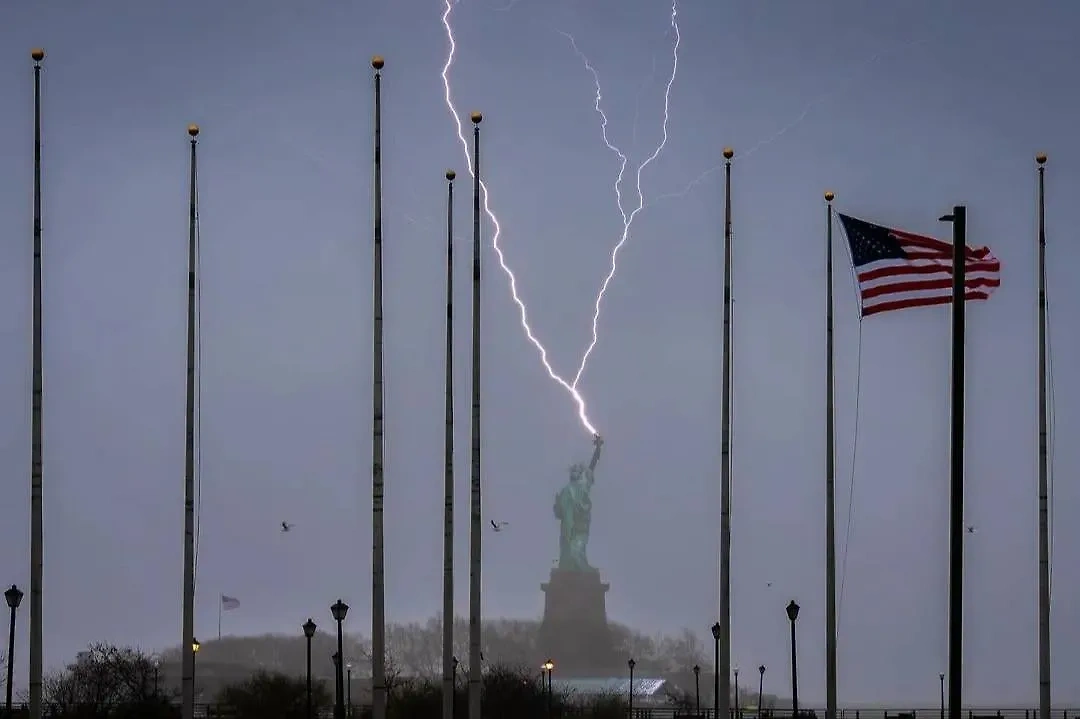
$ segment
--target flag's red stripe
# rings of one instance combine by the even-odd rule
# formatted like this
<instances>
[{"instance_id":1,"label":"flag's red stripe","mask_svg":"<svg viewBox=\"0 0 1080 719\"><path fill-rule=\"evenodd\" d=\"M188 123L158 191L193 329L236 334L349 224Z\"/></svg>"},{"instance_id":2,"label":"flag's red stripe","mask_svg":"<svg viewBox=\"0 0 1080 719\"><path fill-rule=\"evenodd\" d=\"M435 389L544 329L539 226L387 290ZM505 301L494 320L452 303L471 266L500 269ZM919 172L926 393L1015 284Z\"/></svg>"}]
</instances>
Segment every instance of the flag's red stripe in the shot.
<instances>
[{"instance_id":1,"label":"flag's red stripe","mask_svg":"<svg viewBox=\"0 0 1080 719\"><path fill-rule=\"evenodd\" d=\"M930 251L922 249L910 249L904 246L905 259L910 260L924 259L937 260L952 262L952 252L946 252ZM969 263L975 261L991 261L997 259L988 251L979 251L969 252L966 257Z\"/></svg>"},{"instance_id":2,"label":"flag's red stripe","mask_svg":"<svg viewBox=\"0 0 1080 719\"><path fill-rule=\"evenodd\" d=\"M921 306L948 304L952 301L951 295L942 295L912 298L881 303L870 307L863 306L862 316L865 317L883 312ZM990 293L984 290L970 290L965 293L965 300L987 300Z\"/></svg>"},{"instance_id":3,"label":"flag's red stripe","mask_svg":"<svg viewBox=\"0 0 1080 719\"><path fill-rule=\"evenodd\" d=\"M927 274L944 273L951 276L951 263L921 265L909 264L905 261L898 261L894 264L884 266L858 273L859 282L865 282L887 276L910 274ZM1000 271L1000 262L996 260L983 262L967 262L965 268L966 273L983 272L995 273Z\"/></svg>"},{"instance_id":4,"label":"flag's red stripe","mask_svg":"<svg viewBox=\"0 0 1080 719\"><path fill-rule=\"evenodd\" d=\"M938 252L944 253L951 258L952 252L952 243L942 241L932 237L918 235L900 230L890 230L890 235L900 241L902 245L908 245ZM965 246L965 253L968 258L975 258L985 255L990 250L986 247L979 247Z\"/></svg>"},{"instance_id":5,"label":"flag's red stripe","mask_svg":"<svg viewBox=\"0 0 1080 719\"><path fill-rule=\"evenodd\" d=\"M942 250L951 250L951 244L942 241L932 237L919 235L904 231L892 229L894 230L889 230L889 234L903 243L909 244L929 249Z\"/></svg>"},{"instance_id":6,"label":"flag's red stripe","mask_svg":"<svg viewBox=\"0 0 1080 719\"><path fill-rule=\"evenodd\" d=\"M899 281L871 287L860 286L863 301L894 293L934 290L949 290L951 296L952 280L951 276L940 279ZM965 278L965 288L969 290L975 288L995 288L1000 286L1000 278L996 277L989 278L979 277Z\"/></svg>"}]
</instances>

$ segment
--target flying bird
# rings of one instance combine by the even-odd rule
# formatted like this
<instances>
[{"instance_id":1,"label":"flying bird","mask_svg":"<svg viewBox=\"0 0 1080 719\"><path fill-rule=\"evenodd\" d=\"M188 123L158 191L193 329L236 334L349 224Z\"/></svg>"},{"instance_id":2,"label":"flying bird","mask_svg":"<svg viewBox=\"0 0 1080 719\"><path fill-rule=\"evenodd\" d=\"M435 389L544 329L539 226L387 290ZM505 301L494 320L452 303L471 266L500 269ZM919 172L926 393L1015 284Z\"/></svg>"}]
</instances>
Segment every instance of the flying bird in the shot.
<instances>
[{"instance_id":1,"label":"flying bird","mask_svg":"<svg viewBox=\"0 0 1080 719\"><path fill-rule=\"evenodd\" d=\"M292 528L293 525L286 521L281 521L281 533L289 532Z\"/></svg>"},{"instance_id":2,"label":"flying bird","mask_svg":"<svg viewBox=\"0 0 1080 719\"><path fill-rule=\"evenodd\" d=\"M967 525L966 528L967 533L972 534L976 533L976 527L973 525Z\"/></svg>"},{"instance_id":3,"label":"flying bird","mask_svg":"<svg viewBox=\"0 0 1080 719\"><path fill-rule=\"evenodd\" d=\"M495 520L490 520L491 525L494 531L499 532L505 527L510 523L504 521L500 522L496 522Z\"/></svg>"}]
</instances>

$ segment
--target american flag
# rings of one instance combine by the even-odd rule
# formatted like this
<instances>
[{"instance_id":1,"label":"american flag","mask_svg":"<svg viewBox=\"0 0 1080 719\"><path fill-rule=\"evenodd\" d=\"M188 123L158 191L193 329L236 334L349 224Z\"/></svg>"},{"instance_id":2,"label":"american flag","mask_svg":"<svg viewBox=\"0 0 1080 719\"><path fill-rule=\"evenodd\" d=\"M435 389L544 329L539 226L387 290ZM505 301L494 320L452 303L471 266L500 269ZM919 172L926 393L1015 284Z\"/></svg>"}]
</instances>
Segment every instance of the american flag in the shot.
<instances>
[{"instance_id":1,"label":"american flag","mask_svg":"<svg viewBox=\"0 0 1080 719\"><path fill-rule=\"evenodd\" d=\"M221 608L226 611L237 609L240 605L240 601L236 598L221 594Z\"/></svg>"},{"instance_id":2,"label":"american flag","mask_svg":"<svg viewBox=\"0 0 1080 719\"><path fill-rule=\"evenodd\" d=\"M883 312L913 307L951 303L952 298L953 245L936 239L878 225L840 213L840 219L848 239L853 263L858 279L863 317ZM968 247L965 254L965 300L986 300L1000 284L1000 262L987 247Z\"/></svg>"}]
</instances>

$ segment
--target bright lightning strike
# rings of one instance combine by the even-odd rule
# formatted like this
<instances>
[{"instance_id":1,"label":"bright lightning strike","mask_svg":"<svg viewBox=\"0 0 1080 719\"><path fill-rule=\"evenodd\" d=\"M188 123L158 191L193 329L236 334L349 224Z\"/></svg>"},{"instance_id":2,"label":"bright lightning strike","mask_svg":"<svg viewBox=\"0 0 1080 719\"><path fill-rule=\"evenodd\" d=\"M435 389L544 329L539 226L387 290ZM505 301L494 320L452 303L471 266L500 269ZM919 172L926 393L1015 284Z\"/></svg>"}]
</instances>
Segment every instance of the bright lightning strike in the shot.
<instances>
[{"instance_id":1,"label":"bright lightning strike","mask_svg":"<svg viewBox=\"0 0 1080 719\"><path fill-rule=\"evenodd\" d=\"M505 261L504 255L499 243L501 228L497 218L490 206L488 189L481 179L480 186L484 210L494 229L492 241L500 266L508 278L513 299L519 309L520 319L524 331L528 339L540 353L541 361L549 376L569 392L577 405L579 419L590 433L597 435L597 431L588 419L585 401L574 385L568 382L554 370L548 359L546 348L535 336L529 324L526 305L518 294L516 277ZM455 122L458 138L461 143L470 175L475 179L475 170L459 114L453 104L449 73L457 49L450 17L457 0L445 0L445 9L442 19L449 44L449 50L441 75L443 81L445 94L445 103Z\"/></svg>"},{"instance_id":2,"label":"bright lightning strike","mask_svg":"<svg viewBox=\"0 0 1080 719\"><path fill-rule=\"evenodd\" d=\"M636 169L636 189L638 204L628 213L624 210L621 186L628 159L623 152L609 140L607 133L608 118L601 107L602 93L598 72L579 48L573 36L565 32L561 32L569 41L573 49L593 78L596 92L594 108L601 118L601 131L604 144L620 158L620 167L614 186L618 208L623 221L622 235L612 251L609 270L595 299L592 323L592 338L582 357L571 386L576 389L598 340L598 326L603 298L616 273L618 254L627 241L635 218L645 205L642 187L642 174L646 167L659 157L668 140L668 125L670 114L670 95L678 70L678 54L681 36L677 20L677 0L673 0L671 7L670 24L675 37L672 52L673 58L672 69L665 87L662 138L652 153Z\"/></svg>"}]
</instances>

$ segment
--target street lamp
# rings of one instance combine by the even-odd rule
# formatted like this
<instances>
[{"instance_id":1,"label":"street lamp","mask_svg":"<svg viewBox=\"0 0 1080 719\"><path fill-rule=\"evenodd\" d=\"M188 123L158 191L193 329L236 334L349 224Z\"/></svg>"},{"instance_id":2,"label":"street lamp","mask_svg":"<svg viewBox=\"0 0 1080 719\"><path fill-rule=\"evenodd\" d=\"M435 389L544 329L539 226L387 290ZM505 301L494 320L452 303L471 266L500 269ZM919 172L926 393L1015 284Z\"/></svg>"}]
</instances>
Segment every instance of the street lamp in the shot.
<instances>
[{"instance_id":1,"label":"street lamp","mask_svg":"<svg viewBox=\"0 0 1080 719\"><path fill-rule=\"evenodd\" d=\"M161 665L160 657L155 657L153 661L154 675L154 695L156 699L159 694L159 681L160 663Z\"/></svg>"},{"instance_id":2,"label":"street lamp","mask_svg":"<svg viewBox=\"0 0 1080 719\"><path fill-rule=\"evenodd\" d=\"M634 659L631 657L628 661L629 675L629 713L631 717L633 714L634 681L634 670L636 663Z\"/></svg>"},{"instance_id":3,"label":"street lamp","mask_svg":"<svg viewBox=\"0 0 1080 719\"><path fill-rule=\"evenodd\" d=\"M796 624L800 608L798 604L792 599L786 607L786 612L790 625L791 663L792 701L792 708L793 716L797 716L798 712L798 688L797 665Z\"/></svg>"},{"instance_id":4,"label":"street lamp","mask_svg":"<svg viewBox=\"0 0 1080 719\"><path fill-rule=\"evenodd\" d=\"M302 627L306 640L306 719L312 719L313 715L312 698L312 639L317 629L316 623L309 617Z\"/></svg>"},{"instance_id":5,"label":"street lamp","mask_svg":"<svg viewBox=\"0 0 1080 719\"><path fill-rule=\"evenodd\" d=\"M351 662L347 662L346 665L347 679L345 688L346 694L346 713L348 717L352 717L351 690L351 674L353 666Z\"/></svg>"},{"instance_id":6,"label":"street lamp","mask_svg":"<svg viewBox=\"0 0 1080 719\"><path fill-rule=\"evenodd\" d=\"M710 628L714 639L714 687L713 710L713 717L720 717L720 693L719 670L719 662L721 627L720 623L717 622Z\"/></svg>"},{"instance_id":7,"label":"street lamp","mask_svg":"<svg viewBox=\"0 0 1080 719\"><path fill-rule=\"evenodd\" d=\"M761 719L762 715L763 691L763 678L766 668L764 665L760 665L758 669L759 673L759 690L757 712L757 719Z\"/></svg>"},{"instance_id":8,"label":"street lamp","mask_svg":"<svg viewBox=\"0 0 1080 719\"><path fill-rule=\"evenodd\" d=\"M337 624L337 650L336 671L337 689L336 693L335 714L336 719L345 719L344 703L345 701L343 679L343 633L342 624L347 614L349 607L339 598L331 607L332 616Z\"/></svg>"},{"instance_id":9,"label":"street lamp","mask_svg":"<svg viewBox=\"0 0 1080 719\"><path fill-rule=\"evenodd\" d=\"M547 714L550 718L552 711L552 675L554 664L552 660L548 659L542 666L542 670L546 673Z\"/></svg>"},{"instance_id":10,"label":"street lamp","mask_svg":"<svg viewBox=\"0 0 1080 719\"><path fill-rule=\"evenodd\" d=\"M193 687L192 692L195 696L196 677L195 670L197 654L200 650L201 646L197 638L193 637L191 650L193 655L192 660L192 683Z\"/></svg>"},{"instance_id":11,"label":"street lamp","mask_svg":"<svg viewBox=\"0 0 1080 719\"><path fill-rule=\"evenodd\" d=\"M944 719L945 715L945 673L939 673L940 691L940 713L941 719Z\"/></svg>"},{"instance_id":12,"label":"street lamp","mask_svg":"<svg viewBox=\"0 0 1080 719\"><path fill-rule=\"evenodd\" d=\"M23 592L14 584L3 593L10 612L10 617L7 661L5 713L10 716L12 712L12 690L14 649L16 626L16 612L23 598Z\"/></svg>"},{"instance_id":13,"label":"street lamp","mask_svg":"<svg viewBox=\"0 0 1080 719\"><path fill-rule=\"evenodd\" d=\"M739 672L738 667L733 667L734 679L734 697L735 713L736 717L741 717L741 714L739 702L739 695L738 676Z\"/></svg>"},{"instance_id":14,"label":"street lamp","mask_svg":"<svg viewBox=\"0 0 1080 719\"><path fill-rule=\"evenodd\" d=\"M700 718L700 666L695 664L693 669L695 684L695 716Z\"/></svg>"}]
</instances>

